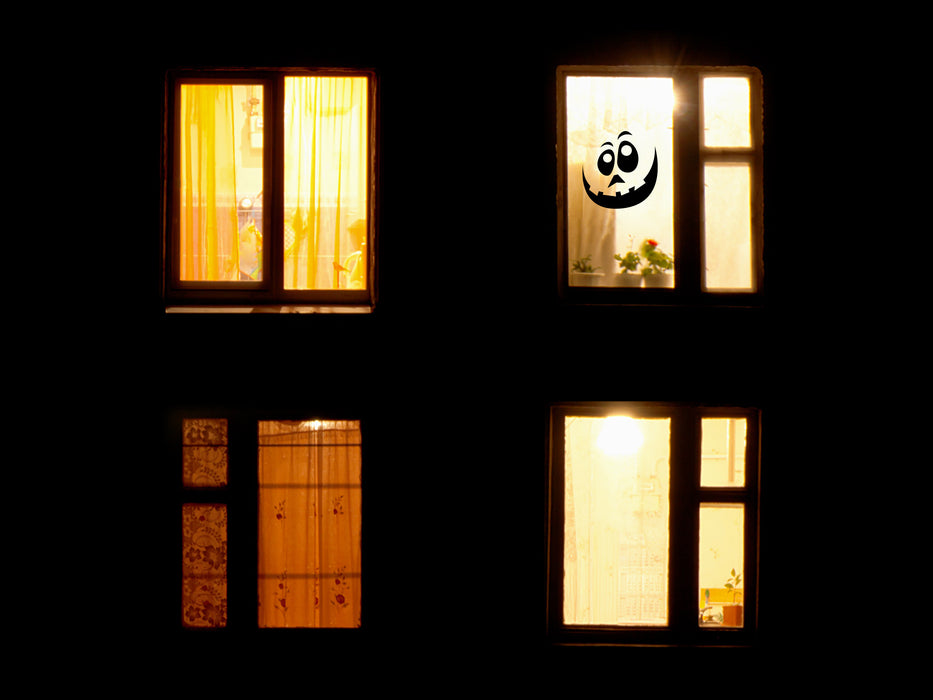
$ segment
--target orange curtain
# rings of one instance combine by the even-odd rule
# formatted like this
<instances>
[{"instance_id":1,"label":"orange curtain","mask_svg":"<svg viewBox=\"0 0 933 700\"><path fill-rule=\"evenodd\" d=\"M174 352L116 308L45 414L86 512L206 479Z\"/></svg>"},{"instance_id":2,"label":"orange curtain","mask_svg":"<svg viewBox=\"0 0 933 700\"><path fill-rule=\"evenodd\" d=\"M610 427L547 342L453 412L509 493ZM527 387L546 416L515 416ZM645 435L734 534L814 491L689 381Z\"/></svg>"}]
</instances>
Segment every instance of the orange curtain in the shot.
<instances>
[{"instance_id":1,"label":"orange curtain","mask_svg":"<svg viewBox=\"0 0 933 700\"><path fill-rule=\"evenodd\" d=\"M360 535L361 479L360 427L358 421L262 421L259 429L259 627L356 627L360 626L361 584Z\"/></svg>"},{"instance_id":2,"label":"orange curtain","mask_svg":"<svg viewBox=\"0 0 933 700\"><path fill-rule=\"evenodd\" d=\"M236 207L236 194L233 87L229 85L182 85L180 96L181 131L179 142L180 171L180 279L187 281L213 281L234 280L238 279L238 225Z\"/></svg>"},{"instance_id":3,"label":"orange curtain","mask_svg":"<svg viewBox=\"0 0 933 700\"><path fill-rule=\"evenodd\" d=\"M285 145L285 287L291 289L334 289L365 288L368 146L368 81L366 77L305 76L285 78Z\"/></svg>"}]
</instances>

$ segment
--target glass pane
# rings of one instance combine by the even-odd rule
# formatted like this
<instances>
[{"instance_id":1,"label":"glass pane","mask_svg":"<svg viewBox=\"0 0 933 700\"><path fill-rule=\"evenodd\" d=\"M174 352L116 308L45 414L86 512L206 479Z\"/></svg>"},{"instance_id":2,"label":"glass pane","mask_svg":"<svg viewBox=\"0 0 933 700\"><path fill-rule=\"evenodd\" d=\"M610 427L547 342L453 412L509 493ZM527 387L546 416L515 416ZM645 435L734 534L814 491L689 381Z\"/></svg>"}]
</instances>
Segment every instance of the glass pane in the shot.
<instances>
[{"instance_id":1,"label":"glass pane","mask_svg":"<svg viewBox=\"0 0 933 700\"><path fill-rule=\"evenodd\" d=\"M565 418L565 459L564 584L563 617L566 624L586 624L619 626L664 625L668 623L669 486L670 420L666 419L599 418L574 416Z\"/></svg>"},{"instance_id":2,"label":"glass pane","mask_svg":"<svg viewBox=\"0 0 933 700\"><path fill-rule=\"evenodd\" d=\"M360 626L361 582L361 450L359 421L264 421L259 423L259 627L317 627L348 628Z\"/></svg>"},{"instance_id":3,"label":"glass pane","mask_svg":"<svg viewBox=\"0 0 933 700\"><path fill-rule=\"evenodd\" d=\"M747 421L743 418L703 418L702 423L701 477L701 487L741 487L745 485L745 454Z\"/></svg>"},{"instance_id":4,"label":"glass pane","mask_svg":"<svg viewBox=\"0 0 933 700\"><path fill-rule=\"evenodd\" d=\"M179 276L182 281L246 281L262 279L262 211L261 198L263 177L262 108L263 91L261 85L211 85L182 85L180 91L178 175L180 184L179 201Z\"/></svg>"},{"instance_id":5,"label":"glass pane","mask_svg":"<svg viewBox=\"0 0 933 700\"><path fill-rule=\"evenodd\" d=\"M703 81L704 125L704 145L711 147L751 147L750 114L750 91L749 82L746 77L705 77Z\"/></svg>"},{"instance_id":6,"label":"glass pane","mask_svg":"<svg viewBox=\"0 0 933 700\"><path fill-rule=\"evenodd\" d=\"M566 80L567 119L567 241L570 263L570 286L673 286L673 113L674 101L673 82L670 78L570 76Z\"/></svg>"},{"instance_id":7,"label":"glass pane","mask_svg":"<svg viewBox=\"0 0 933 700\"><path fill-rule=\"evenodd\" d=\"M227 419L185 419L183 423L183 485L187 487L218 487L227 485L228 470L227 427Z\"/></svg>"},{"instance_id":8,"label":"glass pane","mask_svg":"<svg viewBox=\"0 0 933 700\"><path fill-rule=\"evenodd\" d=\"M744 627L744 506L737 504L703 504L700 509L699 541L700 625L708 626Z\"/></svg>"},{"instance_id":9,"label":"glass pane","mask_svg":"<svg viewBox=\"0 0 933 700\"><path fill-rule=\"evenodd\" d=\"M751 173L748 164L725 163L705 164L704 171L704 235L705 288L709 290L753 290L751 244Z\"/></svg>"},{"instance_id":10,"label":"glass pane","mask_svg":"<svg viewBox=\"0 0 933 700\"><path fill-rule=\"evenodd\" d=\"M225 627L227 615L227 506L214 504L183 504L182 509L182 620L185 627Z\"/></svg>"},{"instance_id":11,"label":"glass pane","mask_svg":"<svg viewBox=\"0 0 933 700\"><path fill-rule=\"evenodd\" d=\"M284 190L285 222L284 258L285 262L285 288L290 289L366 289L367 283L368 110L368 80L364 77L316 77L286 77L284 98L285 180Z\"/></svg>"}]
</instances>

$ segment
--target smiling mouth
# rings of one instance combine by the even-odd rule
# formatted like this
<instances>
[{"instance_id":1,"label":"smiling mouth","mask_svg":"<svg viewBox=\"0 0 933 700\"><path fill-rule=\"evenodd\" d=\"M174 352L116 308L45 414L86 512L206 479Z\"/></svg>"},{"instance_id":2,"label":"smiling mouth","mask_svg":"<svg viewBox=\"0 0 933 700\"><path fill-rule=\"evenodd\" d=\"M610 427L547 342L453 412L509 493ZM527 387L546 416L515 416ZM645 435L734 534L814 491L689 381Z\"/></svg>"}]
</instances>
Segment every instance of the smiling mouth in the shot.
<instances>
[{"instance_id":1,"label":"smiling mouth","mask_svg":"<svg viewBox=\"0 0 933 700\"><path fill-rule=\"evenodd\" d=\"M581 170L586 193L593 202L601 207L613 209L627 208L643 202L652 192L657 179L658 169L657 151L655 153L653 162L649 171L645 177L642 185L630 187L627 192L618 191L613 194L607 194L600 191L594 193ZM610 181L609 186L619 183L625 183L616 173Z\"/></svg>"}]
</instances>

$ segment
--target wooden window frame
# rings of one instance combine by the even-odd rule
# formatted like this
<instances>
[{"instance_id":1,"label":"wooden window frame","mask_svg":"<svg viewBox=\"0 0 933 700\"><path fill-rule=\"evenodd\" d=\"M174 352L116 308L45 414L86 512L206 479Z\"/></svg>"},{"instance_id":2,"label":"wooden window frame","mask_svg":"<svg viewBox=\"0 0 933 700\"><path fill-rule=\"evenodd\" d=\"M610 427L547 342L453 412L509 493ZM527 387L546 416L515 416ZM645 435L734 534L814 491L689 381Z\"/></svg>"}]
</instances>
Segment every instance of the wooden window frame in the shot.
<instances>
[{"instance_id":1,"label":"wooden window frame","mask_svg":"<svg viewBox=\"0 0 933 700\"><path fill-rule=\"evenodd\" d=\"M564 304L727 306L752 307L763 306L765 298L763 187L763 128L762 75L758 69L750 66L616 66L568 65L557 68L557 126L558 296ZM675 287L669 289L606 287L572 287L569 283L567 120L566 81L573 76L634 77L672 78L676 100L673 117L673 157L674 161L673 198L674 255L676 267ZM703 290L703 203L703 166L710 162L742 162L751 166L751 261L752 289L747 291ZM702 143L703 94L702 79L712 76L749 78L751 146L740 148L711 148Z\"/></svg>"},{"instance_id":2,"label":"wooden window frame","mask_svg":"<svg viewBox=\"0 0 933 700\"><path fill-rule=\"evenodd\" d=\"M761 410L745 406L713 406L679 403L625 402L570 402L550 405L547 552L547 601L546 624L548 639L554 645L688 646L754 646L757 638L757 617L759 578L759 506ZM563 620L564 420L567 416L603 417L621 414L641 418L671 418L670 470L670 525L668 587L669 624L665 626L631 626L564 625ZM745 619L743 628L721 628L701 627L698 622L699 515L701 504L734 503L745 505L743 604ZM700 487L702 418L732 417L747 419L745 482L744 487Z\"/></svg>"},{"instance_id":3,"label":"wooden window frame","mask_svg":"<svg viewBox=\"0 0 933 700\"><path fill-rule=\"evenodd\" d=\"M368 313L374 309L377 299L378 215L378 81L375 71L364 69L303 69L295 68L217 69L172 69L165 73L162 122L162 210L161 277L162 295L167 312L225 311L230 312L273 311L307 313L322 312ZM283 119L285 78L295 76L334 77L364 77L368 78L367 123L369 144L367 198L367 288L363 290L293 290L284 288L284 205L283 196L284 164ZM263 161L263 261L264 279L260 281L181 281L178 269L178 148L177 109L181 84L261 84L264 90L263 109L264 138Z\"/></svg>"}]
</instances>

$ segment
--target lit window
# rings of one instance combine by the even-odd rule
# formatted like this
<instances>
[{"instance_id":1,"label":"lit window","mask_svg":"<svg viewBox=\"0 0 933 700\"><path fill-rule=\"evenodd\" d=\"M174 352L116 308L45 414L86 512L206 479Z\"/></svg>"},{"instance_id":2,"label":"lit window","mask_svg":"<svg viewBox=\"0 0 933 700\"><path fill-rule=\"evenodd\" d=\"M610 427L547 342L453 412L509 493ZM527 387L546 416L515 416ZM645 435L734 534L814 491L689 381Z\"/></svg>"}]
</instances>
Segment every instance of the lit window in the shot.
<instances>
[{"instance_id":1,"label":"lit window","mask_svg":"<svg viewBox=\"0 0 933 700\"><path fill-rule=\"evenodd\" d=\"M359 628L361 624L361 432L359 420L238 421L235 428L225 419L185 419L182 424L182 625L187 628L225 628L236 619L238 628ZM227 569L228 549L239 563L238 574L249 573L243 562L256 561L255 584L247 586Z\"/></svg>"},{"instance_id":2,"label":"lit window","mask_svg":"<svg viewBox=\"0 0 933 700\"><path fill-rule=\"evenodd\" d=\"M559 168L562 289L569 300L660 303L750 299L762 288L762 187L761 75L752 68L720 69L679 67L675 70L662 68L563 68L559 70Z\"/></svg>"},{"instance_id":3,"label":"lit window","mask_svg":"<svg viewBox=\"0 0 933 700\"><path fill-rule=\"evenodd\" d=\"M307 421L301 422L261 421L259 427L259 627L315 627L352 628L360 625L360 573L361 451L359 423L352 421Z\"/></svg>"},{"instance_id":4,"label":"lit window","mask_svg":"<svg viewBox=\"0 0 933 700\"><path fill-rule=\"evenodd\" d=\"M228 600L227 595L227 504L209 502L185 502L182 506L182 624L186 627L222 628L226 626ZM185 489L185 500L190 501L199 494L199 489L222 489L227 486L228 464L228 428L226 419L189 419L182 423L182 482ZM208 490L207 499L215 497L214 491Z\"/></svg>"},{"instance_id":5,"label":"lit window","mask_svg":"<svg viewBox=\"0 0 933 700\"><path fill-rule=\"evenodd\" d=\"M303 311L322 305L359 310L374 302L373 152L374 76L364 73L306 73L258 71L230 72L172 73L167 80L166 101L167 140L166 149L167 177L164 260L166 305L172 310L206 307L236 309L273 305Z\"/></svg>"},{"instance_id":6,"label":"lit window","mask_svg":"<svg viewBox=\"0 0 933 700\"><path fill-rule=\"evenodd\" d=\"M756 573L748 563L756 561L757 411L629 403L555 406L552 412L552 437L549 627L556 641L598 642L721 643L723 634L733 634L728 643L745 643L753 636Z\"/></svg>"}]
</instances>

